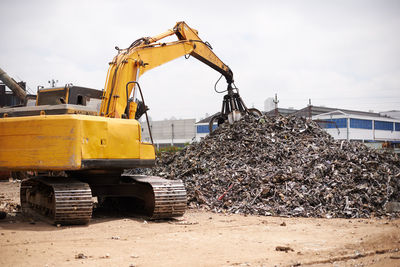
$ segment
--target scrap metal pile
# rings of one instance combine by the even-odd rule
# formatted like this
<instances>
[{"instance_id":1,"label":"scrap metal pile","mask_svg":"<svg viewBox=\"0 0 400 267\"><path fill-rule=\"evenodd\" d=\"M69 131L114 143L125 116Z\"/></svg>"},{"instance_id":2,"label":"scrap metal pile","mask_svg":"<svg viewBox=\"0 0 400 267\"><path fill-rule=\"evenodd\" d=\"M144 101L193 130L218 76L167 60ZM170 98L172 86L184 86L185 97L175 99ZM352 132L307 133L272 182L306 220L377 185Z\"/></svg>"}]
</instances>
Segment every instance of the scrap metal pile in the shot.
<instances>
[{"instance_id":1,"label":"scrap metal pile","mask_svg":"<svg viewBox=\"0 0 400 267\"><path fill-rule=\"evenodd\" d=\"M189 145L183 150L176 153L165 153L158 159L156 167L149 172L172 179L182 179L187 189L189 206L201 207L218 212L269 215L314 217L338 217L355 218L387 215L386 204L400 201L400 158L394 154L374 152L361 143L351 143L344 141L336 141L314 122L294 117L263 117L258 119L248 116L232 125L223 125L200 142Z\"/></svg>"}]
</instances>

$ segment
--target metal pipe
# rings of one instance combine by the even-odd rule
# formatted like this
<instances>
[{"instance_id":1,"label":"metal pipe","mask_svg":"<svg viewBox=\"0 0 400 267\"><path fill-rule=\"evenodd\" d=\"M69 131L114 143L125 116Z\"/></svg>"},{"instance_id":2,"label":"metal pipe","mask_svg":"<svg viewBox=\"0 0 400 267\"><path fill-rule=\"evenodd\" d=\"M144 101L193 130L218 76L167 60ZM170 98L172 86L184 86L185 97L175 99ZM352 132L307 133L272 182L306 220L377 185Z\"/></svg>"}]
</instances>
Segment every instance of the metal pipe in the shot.
<instances>
[{"instance_id":1,"label":"metal pipe","mask_svg":"<svg viewBox=\"0 0 400 267\"><path fill-rule=\"evenodd\" d=\"M171 146L174 146L174 125L172 122L171 127L172 131L171 140Z\"/></svg>"},{"instance_id":2,"label":"metal pipe","mask_svg":"<svg viewBox=\"0 0 400 267\"><path fill-rule=\"evenodd\" d=\"M11 89L18 98L25 102L26 100L26 92L9 76L5 71L0 68L0 80L4 82L5 85Z\"/></svg>"},{"instance_id":3,"label":"metal pipe","mask_svg":"<svg viewBox=\"0 0 400 267\"><path fill-rule=\"evenodd\" d=\"M154 147L154 143L152 135L151 128L147 112L147 109L145 108L145 114L148 128L149 134L151 141L151 142ZM131 81L127 83L126 88L128 88L128 85L132 83L136 84L138 87L144 107L145 107L146 107L144 99L140 85L137 81Z\"/></svg>"}]
</instances>

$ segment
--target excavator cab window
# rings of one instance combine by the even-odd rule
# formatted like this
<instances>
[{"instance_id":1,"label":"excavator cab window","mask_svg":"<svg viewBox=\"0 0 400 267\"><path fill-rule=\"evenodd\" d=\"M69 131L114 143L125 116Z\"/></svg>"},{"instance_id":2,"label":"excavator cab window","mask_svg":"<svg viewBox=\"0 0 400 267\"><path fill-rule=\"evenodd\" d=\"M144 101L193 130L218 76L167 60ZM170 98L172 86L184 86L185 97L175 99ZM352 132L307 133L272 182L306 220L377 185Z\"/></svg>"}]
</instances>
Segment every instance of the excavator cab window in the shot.
<instances>
[{"instance_id":1,"label":"excavator cab window","mask_svg":"<svg viewBox=\"0 0 400 267\"><path fill-rule=\"evenodd\" d=\"M84 96L80 95L78 95L77 98L77 105L82 105L86 106L86 98Z\"/></svg>"}]
</instances>

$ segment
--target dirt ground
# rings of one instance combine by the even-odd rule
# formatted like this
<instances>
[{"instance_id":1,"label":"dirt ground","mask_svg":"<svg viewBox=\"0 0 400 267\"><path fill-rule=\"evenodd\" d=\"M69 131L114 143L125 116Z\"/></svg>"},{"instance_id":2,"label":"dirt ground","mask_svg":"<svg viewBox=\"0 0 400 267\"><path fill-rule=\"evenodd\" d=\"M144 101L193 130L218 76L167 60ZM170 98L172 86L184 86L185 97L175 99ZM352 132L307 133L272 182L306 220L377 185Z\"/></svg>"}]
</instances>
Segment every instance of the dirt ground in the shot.
<instances>
[{"instance_id":1,"label":"dirt ground","mask_svg":"<svg viewBox=\"0 0 400 267\"><path fill-rule=\"evenodd\" d=\"M86 226L65 226L57 227L41 222L35 222L18 214L9 213L6 219L0 220L0 266L178 266L377 266L400 266L400 220L378 219L333 219L293 218L229 215L193 210L188 210L184 217L177 220L151 222L140 218L95 213L92 222ZM19 183L0 182L0 203L17 201Z\"/></svg>"}]
</instances>

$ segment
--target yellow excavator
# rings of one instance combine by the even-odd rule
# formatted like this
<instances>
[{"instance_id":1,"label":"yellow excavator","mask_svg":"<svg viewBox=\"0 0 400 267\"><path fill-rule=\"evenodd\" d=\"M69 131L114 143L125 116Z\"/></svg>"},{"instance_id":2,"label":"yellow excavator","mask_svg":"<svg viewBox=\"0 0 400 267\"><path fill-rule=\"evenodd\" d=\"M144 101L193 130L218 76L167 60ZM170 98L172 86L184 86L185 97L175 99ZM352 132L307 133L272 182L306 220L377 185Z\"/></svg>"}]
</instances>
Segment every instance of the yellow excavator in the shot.
<instances>
[{"instance_id":1,"label":"yellow excavator","mask_svg":"<svg viewBox=\"0 0 400 267\"><path fill-rule=\"evenodd\" d=\"M147 110L138 78L147 71L182 56L192 56L221 73L225 78L228 84L221 111L213 120L219 124L227 120L231 122L238 120L245 113L261 114L258 110L246 108L234 83L232 71L213 52L210 45L199 38L197 31L191 28L184 22L178 22L173 29L154 37L147 37L136 40L126 49L116 48L119 52L110 63L104 91L70 85L64 87L43 89L38 90L36 105L31 107L17 107L0 109L0 170L19 171L33 171L39 175L22 181L20 193L22 211L42 217L54 224L87 224L92 216L93 197L100 199L116 199L137 213L142 214L154 219L180 216L184 214L186 207L186 193L182 180L168 180L160 177L137 175L123 175L124 169L143 168L153 167L155 163L155 150L153 144L141 142L141 126L137 120L144 114L147 118ZM161 42L162 39L175 34L179 40L170 42ZM135 98L140 94L141 100Z\"/></svg>"}]
</instances>

